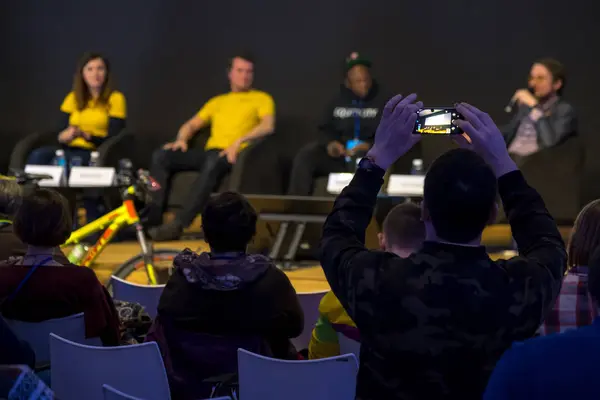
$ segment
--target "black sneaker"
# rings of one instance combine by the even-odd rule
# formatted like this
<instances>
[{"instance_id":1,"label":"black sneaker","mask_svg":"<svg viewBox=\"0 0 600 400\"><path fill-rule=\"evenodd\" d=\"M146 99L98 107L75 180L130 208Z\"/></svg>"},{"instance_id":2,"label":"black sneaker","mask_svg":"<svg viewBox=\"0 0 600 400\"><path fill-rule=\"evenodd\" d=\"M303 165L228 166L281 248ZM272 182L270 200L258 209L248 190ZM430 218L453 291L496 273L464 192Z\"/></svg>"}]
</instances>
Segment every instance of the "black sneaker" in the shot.
<instances>
[{"instance_id":1,"label":"black sneaker","mask_svg":"<svg viewBox=\"0 0 600 400\"><path fill-rule=\"evenodd\" d=\"M148 231L148 233L153 240L158 242L163 241L167 241L178 240L181 236L183 232L183 227L178 221L174 221L169 223L161 225L157 227L151 228Z\"/></svg>"}]
</instances>

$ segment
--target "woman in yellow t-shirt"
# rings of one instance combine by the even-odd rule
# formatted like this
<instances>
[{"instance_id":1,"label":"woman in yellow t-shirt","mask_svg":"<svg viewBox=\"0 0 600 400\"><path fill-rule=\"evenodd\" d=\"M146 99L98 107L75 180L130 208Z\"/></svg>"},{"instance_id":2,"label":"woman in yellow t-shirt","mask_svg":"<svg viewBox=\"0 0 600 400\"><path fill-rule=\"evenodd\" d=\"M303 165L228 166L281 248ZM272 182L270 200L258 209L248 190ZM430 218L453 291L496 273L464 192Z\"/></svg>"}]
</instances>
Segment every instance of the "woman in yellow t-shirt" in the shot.
<instances>
[{"instance_id":1,"label":"woman in yellow t-shirt","mask_svg":"<svg viewBox=\"0 0 600 400\"><path fill-rule=\"evenodd\" d=\"M113 88L113 79L110 69L109 61L102 55L95 53L85 53L79 61L74 78L73 89L65 98L60 108L62 115L62 121L57 145L35 149L28 157L28 164L47 165L52 163L57 150L62 148L69 164L76 158L84 165L89 164L91 152L97 149L99 145L109 137L117 135L125 126L126 116L126 103L124 95Z\"/></svg>"}]
</instances>

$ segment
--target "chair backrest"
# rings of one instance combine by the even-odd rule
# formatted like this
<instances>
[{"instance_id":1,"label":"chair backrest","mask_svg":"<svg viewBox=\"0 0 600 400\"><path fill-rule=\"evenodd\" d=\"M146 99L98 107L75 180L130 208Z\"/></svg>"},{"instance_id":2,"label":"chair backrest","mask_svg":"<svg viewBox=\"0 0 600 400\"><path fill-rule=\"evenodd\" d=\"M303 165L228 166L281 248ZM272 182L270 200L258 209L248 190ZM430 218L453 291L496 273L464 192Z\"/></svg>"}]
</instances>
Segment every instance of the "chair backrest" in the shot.
<instances>
[{"instance_id":1,"label":"chair backrest","mask_svg":"<svg viewBox=\"0 0 600 400\"><path fill-rule=\"evenodd\" d=\"M52 365L51 385L57 397L63 400L85 399L90 400L104 400L103 384L110 385L129 394L147 400L170 399L170 391L162 358L157 344L153 342L127 346L109 347L98 347L79 344L51 334L50 339L51 367Z\"/></svg>"},{"instance_id":2,"label":"chair backrest","mask_svg":"<svg viewBox=\"0 0 600 400\"><path fill-rule=\"evenodd\" d=\"M116 389L109 385L104 384L102 387L103 389L104 400L143 400L143 399L126 394Z\"/></svg>"},{"instance_id":3,"label":"chair backrest","mask_svg":"<svg viewBox=\"0 0 600 400\"><path fill-rule=\"evenodd\" d=\"M114 299L119 300L137 303L143 306L148 314L153 319L156 317L158 304L165 285L143 285L129 282L113 275L111 281Z\"/></svg>"},{"instance_id":4,"label":"chair backrest","mask_svg":"<svg viewBox=\"0 0 600 400\"><path fill-rule=\"evenodd\" d=\"M357 341L346 336L343 333L339 332L337 334L340 350L340 354L354 354L359 361L360 359L360 350L361 344Z\"/></svg>"},{"instance_id":5,"label":"chair backrest","mask_svg":"<svg viewBox=\"0 0 600 400\"><path fill-rule=\"evenodd\" d=\"M30 345L35 354L37 364L47 364L50 360L50 342L49 337L50 333L54 333L60 336L77 343L92 345L101 345L100 338L94 338L86 339L85 332L84 314L80 313L70 316L38 322L29 322L9 319L5 319L7 323L16 335Z\"/></svg>"},{"instance_id":6,"label":"chair backrest","mask_svg":"<svg viewBox=\"0 0 600 400\"><path fill-rule=\"evenodd\" d=\"M297 337L291 340L297 350L307 349L311 338L312 331L319 317L319 305L322 298L329 291L318 291L320 292L300 293L298 295L300 304L304 313L304 328L302 333Z\"/></svg>"},{"instance_id":7,"label":"chair backrest","mask_svg":"<svg viewBox=\"0 0 600 400\"><path fill-rule=\"evenodd\" d=\"M356 379L358 368L358 364L354 355L350 354L329 358L304 361L292 361L275 359L255 354L239 348L238 354L239 394L243 400L269 400L273 399L300 400L310 399L315 400L325 399L350 400L355 398Z\"/></svg>"}]
</instances>

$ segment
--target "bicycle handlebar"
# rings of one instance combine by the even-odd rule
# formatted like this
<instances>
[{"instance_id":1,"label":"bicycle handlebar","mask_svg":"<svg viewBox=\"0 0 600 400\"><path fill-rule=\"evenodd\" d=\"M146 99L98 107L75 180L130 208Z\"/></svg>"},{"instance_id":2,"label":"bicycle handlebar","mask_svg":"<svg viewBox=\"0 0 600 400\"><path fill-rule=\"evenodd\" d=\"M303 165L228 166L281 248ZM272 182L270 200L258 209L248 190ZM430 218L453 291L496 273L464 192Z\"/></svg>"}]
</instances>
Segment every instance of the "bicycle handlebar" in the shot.
<instances>
[{"instance_id":1,"label":"bicycle handlebar","mask_svg":"<svg viewBox=\"0 0 600 400\"><path fill-rule=\"evenodd\" d=\"M29 183L36 184L40 181L46 179L52 179L52 176L47 174L38 174L26 173L25 171L21 171L13 170L12 172L14 173L16 182L21 185L24 185Z\"/></svg>"},{"instance_id":2,"label":"bicycle handlebar","mask_svg":"<svg viewBox=\"0 0 600 400\"><path fill-rule=\"evenodd\" d=\"M151 192L159 191L161 187L159 183L151 176L147 170L139 169L137 175L138 173L138 181L144 185L145 189Z\"/></svg>"}]
</instances>

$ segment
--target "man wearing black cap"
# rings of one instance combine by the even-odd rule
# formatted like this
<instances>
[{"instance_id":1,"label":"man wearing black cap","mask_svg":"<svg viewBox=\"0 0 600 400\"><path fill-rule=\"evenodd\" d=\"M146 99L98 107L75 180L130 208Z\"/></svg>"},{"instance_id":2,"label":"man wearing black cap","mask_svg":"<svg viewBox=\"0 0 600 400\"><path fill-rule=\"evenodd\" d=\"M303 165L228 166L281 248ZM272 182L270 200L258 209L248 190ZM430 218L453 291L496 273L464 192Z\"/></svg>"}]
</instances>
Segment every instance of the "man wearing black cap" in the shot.
<instances>
[{"instance_id":1,"label":"man wearing black cap","mask_svg":"<svg viewBox=\"0 0 600 400\"><path fill-rule=\"evenodd\" d=\"M354 51L345 61L345 82L341 85L339 94L327 109L323 121L318 127L321 135L318 141L310 143L301 149L294 159L288 191L288 195L307 196L312 193L314 179L328 175L334 172L343 172L352 171L353 160L365 154L371 146L384 104L390 97L383 94L377 82L373 81L370 72L371 62Z\"/></svg>"}]
</instances>

